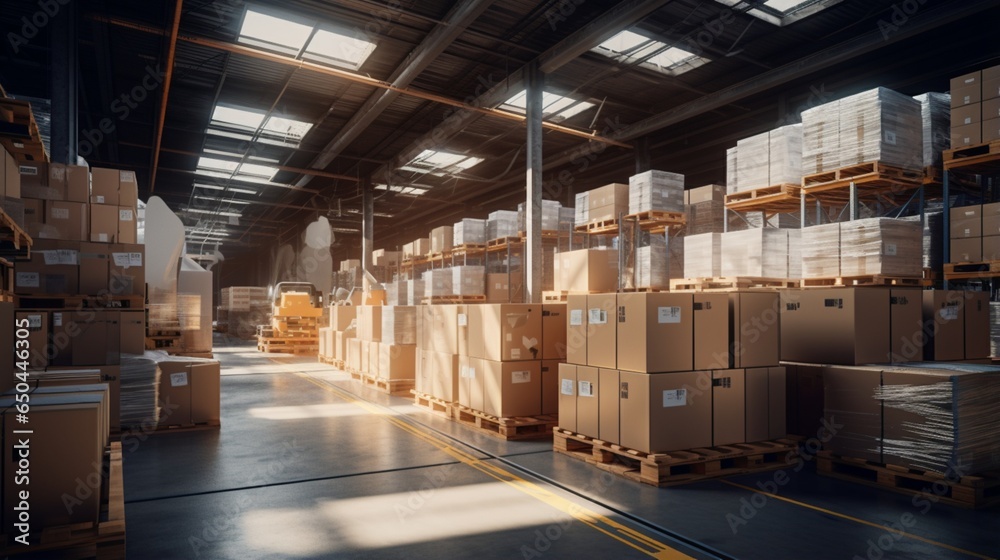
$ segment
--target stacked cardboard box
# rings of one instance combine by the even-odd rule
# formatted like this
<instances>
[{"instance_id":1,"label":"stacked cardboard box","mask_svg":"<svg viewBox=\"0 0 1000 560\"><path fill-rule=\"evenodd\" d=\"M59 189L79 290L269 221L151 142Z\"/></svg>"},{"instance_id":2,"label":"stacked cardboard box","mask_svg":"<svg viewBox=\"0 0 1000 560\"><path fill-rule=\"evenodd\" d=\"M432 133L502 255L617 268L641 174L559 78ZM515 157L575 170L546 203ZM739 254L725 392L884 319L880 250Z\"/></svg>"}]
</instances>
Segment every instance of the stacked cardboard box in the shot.
<instances>
[{"instance_id":1,"label":"stacked cardboard box","mask_svg":"<svg viewBox=\"0 0 1000 560\"><path fill-rule=\"evenodd\" d=\"M950 212L950 262L983 262L1000 260L1000 203L989 203L981 206L977 205L952 208Z\"/></svg>"},{"instance_id":2,"label":"stacked cardboard box","mask_svg":"<svg viewBox=\"0 0 1000 560\"><path fill-rule=\"evenodd\" d=\"M901 277L920 277L922 273L922 245L923 241L921 224L913 221L885 218L870 218L841 223L840 260L840 274L846 277L856 276L883 275Z\"/></svg>"},{"instance_id":3,"label":"stacked cardboard box","mask_svg":"<svg viewBox=\"0 0 1000 560\"><path fill-rule=\"evenodd\" d=\"M686 235L696 235L706 233L720 232L725 229L724 225L726 217L725 201L726 187L719 185L708 185L685 191L684 200L686 219Z\"/></svg>"},{"instance_id":4,"label":"stacked cardboard box","mask_svg":"<svg viewBox=\"0 0 1000 560\"><path fill-rule=\"evenodd\" d=\"M803 128L801 124L791 124L769 131L768 135L769 147L768 170L768 185L775 185L788 183L793 184L799 184L802 176Z\"/></svg>"},{"instance_id":5,"label":"stacked cardboard box","mask_svg":"<svg viewBox=\"0 0 1000 560\"><path fill-rule=\"evenodd\" d=\"M956 148L994 141L1000 139L1000 65L951 79L951 147Z\"/></svg>"},{"instance_id":6,"label":"stacked cardboard box","mask_svg":"<svg viewBox=\"0 0 1000 560\"><path fill-rule=\"evenodd\" d=\"M348 305L331 305L329 309L329 328L332 333L332 341L329 341L327 357L336 361L347 362L347 344L349 340L356 338L358 332L357 327L357 314L358 306Z\"/></svg>"},{"instance_id":7,"label":"stacked cardboard box","mask_svg":"<svg viewBox=\"0 0 1000 560\"><path fill-rule=\"evenodd\" d=\"M812 226L801 230L801 246L802 278L827 278L840 276L840 266L841 228L839 223Z\"/></svg>"},{"instance_id":8,"label":"stacked cardboard box","mask_svg":"<svg viewBox=\"0 0 1000 560\"><path fill-rule=\"evenodd\" d=\"M629 184L613 183L590 191L588 195L588 223L617 220L620 214L629 214Z\"/></svg>"},{"instance_id":9,"label":"stacked cardboard box","mask_svg":"<svg viewBox=\"0 0 1000 560\"><path fill-rule=\"evenodd\" d=\"M762 277L767 278L790 278L795 276L790 272L790 265L797 265L799 261L790 261L789 252L789 237L788 230L768 228L734 231L721 234L721 247L720 267L722 276Z\"/></svg>"},{"instance_id":10,"label":"stacked cardboard box","mask_svg":"<svg viewBox=\"0 0 1000 560\"><path fill-rule=\"evenodd\" d=\"M589 223L589 191L575 194L574 221L574 225L585 225Z\"/></svg>"},{"instance_id":11,"label":"stacked cardboard box","mask_svg":"<svg viewBox=\"0 0 1000 560\"><path fill-rule=\"evenodd\" d=\"M378 355L374 358L369 356L369 375L393 381L416 379L417 321L418 306L384 306L379 308L381 317L380 337L378 341L370 340L370 352ZM366 314L363 321L368 319Z\"/></svg>"},{"instance_id":12,"label":"stacked cardboard box","mask_svg":"<svg viewBox=\"0 0 1000 560\"><path fill-rule=\"evenodd\" d=\"M647 235L649 244L636 249L633 279L636 288L668 289L670 279L682 278L684 273L684 237L666 237L662 235Z\"/></svg>"},{"instance_id":13,"label":"stacked cardboard box","mask_svg":"<svg viewBox=\"0 0 1000 560\"><path fill-rule=\"evenodd\" d=\"M737 185L736 192L751 190L771 185L769 178L769 164L770 144L768 131L751 137L739 140L737 144Z\"/></svg>"},{"instance_id":14,"label":"stacked cardboard box","mask_svg":"<svg viewBox=\"0 0 1000 560\"><path fill-rule=\"evenodd\" d=\"M541 229L544 231L558 231L560 228L560 219L562 208L561 204L557 201L547 200L542 200L542 222ZM518 226L519 232L527 232L526 224L525 207L525 203L520 203L517 210L518 216Z\"/></svg>"},{"instance_id":15,"label":"stacked cardboard box","mask_svg":"<svg viewBox=\"0 0 1000 560\"><path fill-rule=\"evenodd\" d=\"M398 251L388 251L384 249L379 249L372 252L372 261L375 266L393 268L398 267L402 259L402 252Z\"/></svg>"},{"instance_id":16,"label":"stacked cardboard box","mask_svg":"<svg viewBox=\"0 0 1000 560\"><path fill-rule=\"evenodd\" d=\"M733 147L726 150L726 190L727 194L732 194L738 191L738 147Z\"/></svg>"},{"instance_id":17,"label":"stacked cardboard box","mask_svg":"<svg viewBox=\"0 0 1000 560\"><path fill-rule=\"evenodd\" d=\"M451 268L446 268L442 269L434 269L423 271L422 278L425 290L423 296L425 298L450 296L454 295L454 288L453 286L454 274Z\"/></svg>"},{"instance_id":18,"label":"stacked cardboard box","mask_svg":"<svg viewBox=\"0 0 1000 560\"><path fill-rule=\"evenodd\" d=\"M559 260L557 285L560 291L581 292L585 293L618 290L618 264L619 254L617 250L594 249L582 249L560 253L555 257Z\"/></svg>"},{"instance_id":19,"label":"stacked cardboard box","mask_svg":"<svg viewBox=\"0 0 1000 560\"><path fill-rule=\"evenodd\" d=\"M474 296L485 295L485 281L486 275L484 266L456 266L451 269L452 275L452 293L457 296Z\"/></svg>"},{"instance_id":20,"label":"stacked cardboard box","mask_svg":"<svg viewBox=\"0 0 1000 560\"><path fill-rule=\"evenodd\" d=\"M688 278L709 278L721 276L721 257L722 233L705 233L697 235L690 235L685 238L684 257L684 276Z\"/></svg>"},{"instance_id":21,"label":"stacked cardboard box","mask_svg":"<svg viewBox=\"0 0 1000 560\"><path fill-rule=\"evenodd\" d=\"M450 250L453 245L453 231L452 226L441 226L431 230L430 235L431 248L430 249L431 253L439 253Z\"/></svg>"},{"instance_id":22,"label":"stacked cardboard box","mask_svg":"<svg viewBox=\"0 0 1000 560\"><path fill-rule=\"evenodd\" d=\"M428 238L418 238L403 246L403 258L405 259L426 256L431 252L430 239Z\"/></svg>"},{"instance_id":23,"label":"stacked cardboard box","mask_svg":"<svg viewBox=\"0 0 1000 560\"><path fill-rule=\"evenodd\" d=\"M559 366L559 424L564 429L637 450L654 453L763 440L785 436L785 370L778 365L778 296L774 293L735 293L728 294L638 293L570 295L567 304L567 363Z\"/></svg>"},{"instance_id":24,"label":"stacked cardboard box","mask_svg":"<svg viewBox=\"0 0 1000 560\"><path fill-rule=\"evenodd\" d=\"M922 133L923 151L922 163L924 167L942 167L942 151L950 148L950 133L951 119L950 115L951 99L950 94L930 92L913 97L921 104Z\"/></svg>"},{"instance_id":25,"label":"stacked cardboard box","mask_svg":"<svg viewBox=\"0 0 1000 560\"><path fill-rule=\"evenodd\" d=\"M516 237L518 234L517 211L498 210L490 213L487 220L487 239L492 240L507 237Z\"/></svg>"},{"instance_id":26,"label":"stacked cardboard box","mask_svg":"<svg viewBox=\"0 0 1000 560\"><path fill-rule=\"evenodd\" d=\"M466 218L460 221L455 223L453 227L453 238L455 247L468 244L485 244L487 240L486 233L486 220Z\"/></svg>"},{"instance_id":27,"label":"stacked cardboard box","mask_svg":"<svg viewBox=\"0 0 1000 560\"><path fill-rule=\"evenodd\" d=\"M920 170L923 165L923 143L921 109L920 103L908 96L880 87L841 99L839 128L840 140L840 166L846 166L875 161L905 169Z\"/></svg>"},{"instance_id":28,"label":"stacked cardboard box","mask_svg":"<svg viewBox=\"0 0 1000 560\"><path fill-rule=\"evenodd\" d=\"M739 140L736 147L727 150L727 190L730 194L785 183L800 184L802 174L803 128L799 123L782 127L747 138Z\"/></svg>"},{"instance_id":29,"label":"stacked cardboard box","mask_svg":"<svg viewBox=\"0 0 1000 560\"><path fill-rule=\"evenodd\" d=\"M644 172L629 177L628 214L634 214L653 211L672 212L684 212L684 175L680 174L654 170Z\"/></svg>"},{"instance_id":30,"label":"stacked cardboard box","mask_svg":"<svg viewBox=\"0 0 1000 560\"><path fill-rule=\"evenodd\" d=\"M834 170L842 166L840 158L840 100L820 105L802 112L803 140L802 173L806 175Z\"/></svg>"}]
</instances>

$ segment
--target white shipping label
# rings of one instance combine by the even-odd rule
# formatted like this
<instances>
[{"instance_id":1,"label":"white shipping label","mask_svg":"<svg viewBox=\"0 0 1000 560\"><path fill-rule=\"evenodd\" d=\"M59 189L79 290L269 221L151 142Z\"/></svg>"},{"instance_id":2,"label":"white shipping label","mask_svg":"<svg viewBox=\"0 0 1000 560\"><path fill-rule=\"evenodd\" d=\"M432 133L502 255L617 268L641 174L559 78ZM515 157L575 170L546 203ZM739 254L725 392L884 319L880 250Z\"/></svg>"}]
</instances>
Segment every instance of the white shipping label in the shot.
<instances>
[{"instance_id":1,"label":"white shipping label","mask_svg":"<svg viewBox=\"0 0 1000 560\"><path fill-rule=\"evenodd\" d=\"M583 318L583 310L579 309L570 310L569 318L569 322L570 326L582 326Z\"/></svg>"},{"instance_id":2,"label":"white shipping label","mask_svg":"<svg viewBox=\"0 0 1000 560\"><path fill-rule=\"evenodd\" d=\"M885 248L885 256L897 256L897 245L892 243L886 243Z\"/></svg>"},{"instance_id":3,"label":"white shipping label","mask_svg":"<svg viewBox=\"0 0 1000 560\"><path fill-rule=\"evenodd\" d=\"M129 171L121 170L120 173L120 179L119 177L120 182L136 182L136 177L134 171Z\"/></svg>"},{"instance_id":4,"label":"white shipping label","mask_svg":"<svg viewBox=\"0 0 1000 560\"><path fill-rule=\"evenodd\" d=\"M49 251L41 251L46 265L69 265L73 266L78 265L78 252L71 250L53 250Z\"/></svg>"},{"instance_id":5,"label":"white shipping label","mask_svg":"<svg viewBox=\"0 0 1000 560\"><path fill-rule=\"evenodd\" d=\"M25 166L19 166L19 175L26 175L35 176L39 175L37 167Z\"/></svg>"},{"instance_id":6,"label":"white shipping label","mask_svg":"<svg viewBox=\"0 0 1000 560\"><path fill-rule=\"evenodd\" d=\"M69 208L51 208L51 219L69 220Z\"/></svg>"},{"instance_id":7,"label":"white shipping label","mask_svg":"<svg viewBox=\"0 0 1000 560\"><path fill-rule=\"evenodd\" d=\"M57 327L61 327L63 324L63 313L53 313L52 318L53 316L53 326Z\"/></svg>"},{"instance_id":8,"label":"white shipping label","mask_svg":"<svg viewBox=\"0 0 1000 560\"><path fill-rule=\"evenodd\" d=\"M143 266L143 253L139 252L132 252L128 253L129 257L129 262L130 266L135 266L139 267Z\"/></svg>"},{"instance_id":9,"label":"white shipping label","mask_svg":"<svg viewBox=\"0 0 1000 560\"><path fill-rule=\"evenodd\" d=\"M886 143L892 145L896 145L897 141L895 132L889 131L885 131L884 138Z\"/></svg>"},{"instance_id":10,"label":"white shipping label","mask_svg":"<svg viewBox=\"0 0 1000 560\"><path fill-rule=\"evenodd\" d=\"M958 307L947 307L940 310L940 315L943 320L958 320Z\"/></svg>"},{"instance_id":11,"label":"white shipping label","mask_svg":"<svg viewBox=\"0 0 1000 560\"><path fill-rule=\"evenodd\" d=\"M134 253L112 253L112 259L116 267L127 268L134 266L142 266L143 260L143 254L138 252Z\"/></svg>"},{"instance_id":12,"label":"white shipping label","mask_svg":"<svg viewBox=\"0 0 1000 560\"><path fill-rule=\"evenodd\" d=\"M593 383L586 381L578 381L578 395L582 397L593 397Z\"/></svg>"},{"instance_id":13,"label":"white shipping label","mask_svg":"<svg viewBox=\"0 0 1000 560\"><path fill-rule=\"evenodd\" d=\"M520 359L521 357L521 352L519 348L512 348L511 351L511 359L516 360Z\"/></svg>"},{"instance_id":14,"label":"white shipping label","mask_svg":"<svg viewBox=\"0 0 1000 560\"><path fill-rule=\"evenodd\" d=\"M42 322L41 315L34 314L28 316L29 328L34 329L41 328Z\"/></svg>"},{"instance_id":15,"label":"white shipping label","mask_svg":"<svg viewBox=\"0 0 1000 560\"><path fill-rule=\"evenodd\" d=\"M463 327L468 325L468 318L466 314L460 314L459 313L457 322L459 326Z\"/></svg>"},{"instance_id":16,"label":"white shipping label","mask_svg":"<svg viewBox=\"0 0 1000 560\"><path fill-rule=\"evenodd\" d=\"M599 308L593 308L589 309L588 316L588 322L591 324L607 324L607 312Z\"/></svg>"},{"instance_id":17,"label":"white shipping label","mask_svg":"<svg viewBox=\"0 0 1000 560\"><path fill-rule=\"evenodd\" d=\"M127 221L129 222L133 221L133 211L130 209L119 209L119 221Z\"/></svg>"},{"instance_id":18,"label":"white shipping label","mask_svg":"<svg viewBox=\"0 0 1000 560\"><path fill-rule=\"evenodd\" d=\"M108 234L106 233L99 233L98 236L98 241L101 242L108 242Z\"/></svg>"},{"instance_id":19,"label":"white shipping label","mask_svg":"<svg viewBox=\"0 0 1000 560\"><path fill-rule=\"evenodd\" d=\"M686 389L677 389L675 390L667 390L663 391L663 407L666 408L684 406L687 404L687 394Z\"/></svg>"},{"instance_id":20,"label":"white shipping label","mask_svg":"<svg viewBox=\"0 0 1000 560\"><path fill-rule=\"evenodd\" d=\"M516 384L531 383L531 371L514 371L511 375L511 383Z\"/></svg>"},{"instance_id":21,"label":"white shipping label","mask_svg":"<svg viewBox=\"0 0 1000 560\"><path fill-rule=\"evenodd\" d=\"M170 382L172 387L180 387L188 385L188 377L187 372L179 372L175 373L170 373Z\"/></svg>"},{"instance_id":22,"label":"white shipping label","mask_svg":"<svg viewBox=\"0 0 1000 560\"><path fill-rule=\"evenodd\" d=\"M574 396L574 381L571 379L561 379L561 394L570 396Z\"/></svg>"},{"instance_id":23,"label":"white shipping label","mask_svg":"<svg viewBox=\"0 0 1000 560\"><path fill-rule=\"evenodd\" d=\"M16 275L16 286L27 288L36 288L40 287L40 283L39 274L34 272L18 272Z\"/></svg>"},{"instance_id":24,"label":"white shipping label","mask_svg":"<svg viewBox=\"0 0 1000 560\"><path fill-rule=\"evenodd\" d=\"M674 306L672 307L658 307L658 323L663 324L675 324L681 322L681 308Z\"/></svg>"},{"instance_id":25,"label":"white shipping label","mask_svg":"<svg viewBox=\"0 0 1000 560\"><path fill-rule=\"evenodd\" d=\"M105 202L105 197L102 195L95 195L96 203L100 204L104 204Z\"/></svg>"}]
</instances>

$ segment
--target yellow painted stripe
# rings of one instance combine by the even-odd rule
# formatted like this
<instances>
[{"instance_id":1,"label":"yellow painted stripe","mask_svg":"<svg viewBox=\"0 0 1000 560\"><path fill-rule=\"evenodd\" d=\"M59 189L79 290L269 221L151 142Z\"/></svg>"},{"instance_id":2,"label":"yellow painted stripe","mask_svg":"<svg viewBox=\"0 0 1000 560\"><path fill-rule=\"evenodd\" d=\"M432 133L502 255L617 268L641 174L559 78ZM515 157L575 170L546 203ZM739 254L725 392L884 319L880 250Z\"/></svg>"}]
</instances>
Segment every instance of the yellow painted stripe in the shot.
<instances>
[{"instance_id":1,"label":"yellow painted stripe","mask_svg":"<svg viewBox=\"0 0 1000 560\"><path fill-rule=\"evenodd\" d=\"M521 477L493 463L488 462L453 446L446 440L425 431L412 424L395 417L382 407L357 398L353 394L301 372L295 372L298 376L375 415L380 416L397 427L430 444L464 464L514 488L572 517L591 528L600 532L654 558L665 560L683 560L691 557L669 546L590 509L560 496L550 490Z\"/></svg>"},{"instance_id":2,"label":"yellow painted stripe","mask_svg":"<svg viewBox=\"0 0 1000 560\"><path fill-rule=\"evenodd\" d=\"M901 536L945 549L985 560L996 560L995 558L942 543L872 522L850 516L774 494L759 489L725 480L720 480L720 482L739 488L757 493L801 507L857 523L893 533Z\"/></svg>"}]
</instances>

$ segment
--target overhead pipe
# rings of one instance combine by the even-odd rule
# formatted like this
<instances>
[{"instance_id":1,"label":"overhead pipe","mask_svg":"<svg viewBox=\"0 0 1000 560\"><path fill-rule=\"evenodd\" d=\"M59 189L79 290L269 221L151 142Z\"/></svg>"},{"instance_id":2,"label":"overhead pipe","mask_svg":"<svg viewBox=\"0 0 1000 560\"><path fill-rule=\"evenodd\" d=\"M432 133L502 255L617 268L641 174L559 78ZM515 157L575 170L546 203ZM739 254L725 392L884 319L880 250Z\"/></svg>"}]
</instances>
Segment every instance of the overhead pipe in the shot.
<instances>
[{"instance_id":1,"label":"overhead pipe","mask_svg":"<svg viewBox=\"0 0 1000 560\"><path fill-rule=\"evenodd\" d=\"M161 145L168 101L171 86L176 50L176 45L179 32L179 26L182 13L183 0L176 0L174 19L169 42L166 73L164 79L164 89L162 97L153 154L153 162L150 180L150 195L154 192L159 159L159 152Z\"/></svg>"}]
</instances>

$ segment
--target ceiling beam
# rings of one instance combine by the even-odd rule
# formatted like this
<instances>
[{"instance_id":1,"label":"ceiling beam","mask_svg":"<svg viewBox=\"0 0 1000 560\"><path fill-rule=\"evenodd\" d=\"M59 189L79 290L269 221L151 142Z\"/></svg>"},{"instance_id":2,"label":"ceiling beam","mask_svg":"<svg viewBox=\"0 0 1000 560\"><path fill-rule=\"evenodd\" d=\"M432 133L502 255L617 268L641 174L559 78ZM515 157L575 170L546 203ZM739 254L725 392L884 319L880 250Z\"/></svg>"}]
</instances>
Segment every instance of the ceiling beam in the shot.
<instances>
[{"instance_id":1,"label":"ceiling beam","mask_svg":"<svg viewBox=\"0 0 1000 560\"><path fill-rule=\"evenodd\" d=\"M387 80L397 88L406 87L422 72L493 3L493 0L464 0L450 11L443 21L437 24L420 45L415 48L397 67ZM309 165L310 168L324 169L352 142L365 131L401 93L394 90L375 90L341 130ZM306 186L311 179L312 175L305 175L295 185Z\"/></svg>"},{"instance_id":2,"label":"ceiling beam","mask_svg":"<svg viewBox=\"0 0 1000 560\"><path fill-rule=\"evenodd\" d=\"M967 2L955 2L945 3L939 8L918 12L892 34L885 34L880 27L870 32L812 54L729 87L704 96L698 99L625 127L612 134L616 139L625 141L639 137L749 97L781 86L792 81L898 42L997 6L996 2L989 0L972 0Z\"/></svg>"},{"instance_id":3,"label":"ceiling beam","mask_svg":"<svg viewBox=\"0 0 1000 560\"><path fill-rule=\"evenodd\" d=\"M169 95L172 82L177 40L183 5L183 0L175 0L175 9L173 23L170 35L167 59L167 67L165 72L161 102L156 131L153 153L153 161L150 176L150 195L154 192L159 159L159 152L162 140Z\"/></svg>"},{"instance_id":4,"label":"ceiling beam","mask_svg":"<svg viewBox=\"0 0 1000 560\"><path fill-rule=\"evenodd\" d=\"M319 194L319 191L312 189L296 187L297 186L271 182L265 183L245 182L246 185L252 186L278 188L314 194ZM164 171L184 174L199 175L197 170L166 168L160 168ZM216 177L206 177L206 180L221 179Z\"/></svg>"}]
</instances>

